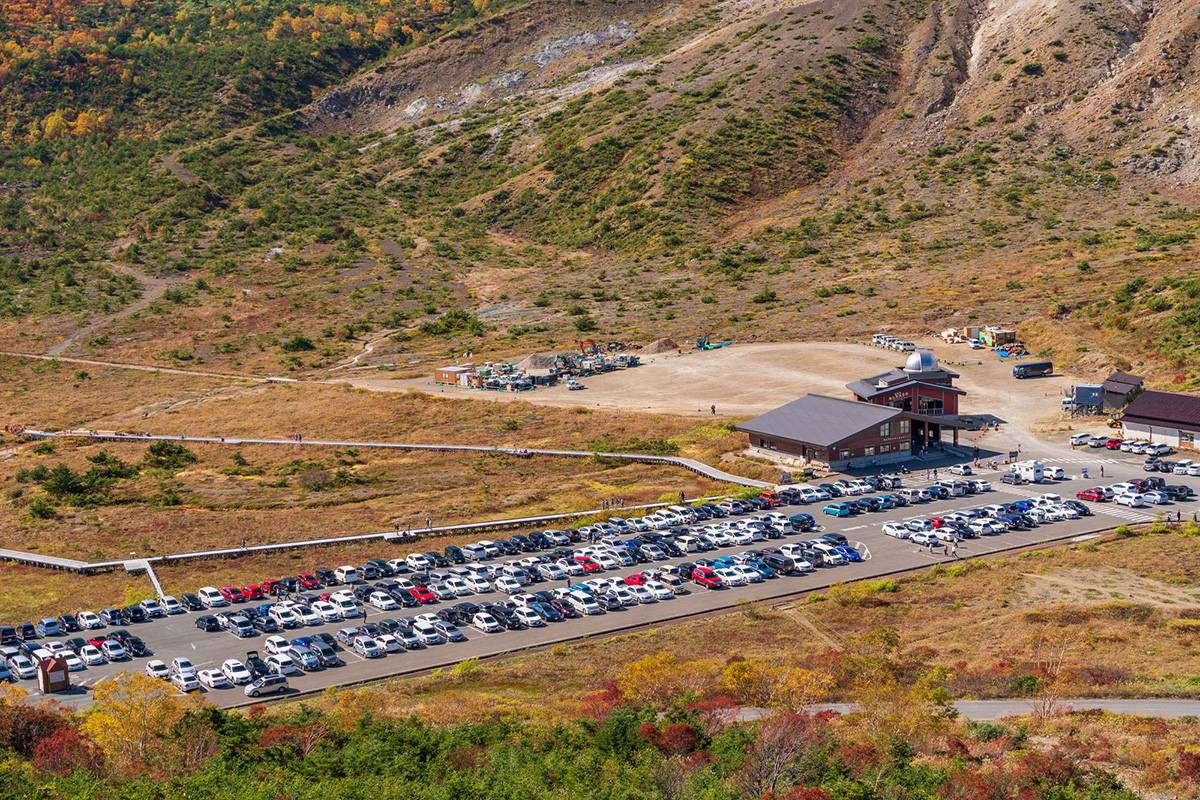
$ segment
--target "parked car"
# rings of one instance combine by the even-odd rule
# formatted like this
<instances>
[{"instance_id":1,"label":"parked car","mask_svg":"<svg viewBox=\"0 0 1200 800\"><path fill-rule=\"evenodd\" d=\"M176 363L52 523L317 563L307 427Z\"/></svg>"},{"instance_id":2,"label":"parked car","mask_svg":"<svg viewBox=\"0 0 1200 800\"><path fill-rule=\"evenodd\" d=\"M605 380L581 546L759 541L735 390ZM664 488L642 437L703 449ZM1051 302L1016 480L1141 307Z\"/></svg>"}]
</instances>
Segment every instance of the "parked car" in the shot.
<instances>
[{"instance_id":1,"label":"parked car","mask_svg":"<svg viewBox=\"0 0 1200 800\"><path fill-rule=\"evenodd\" d=\"M252 698L285 691L289 688L287 680L284 675L276 674L267 674L251 682L244 690L245 695Z\"/></svg>"}]
</instances>

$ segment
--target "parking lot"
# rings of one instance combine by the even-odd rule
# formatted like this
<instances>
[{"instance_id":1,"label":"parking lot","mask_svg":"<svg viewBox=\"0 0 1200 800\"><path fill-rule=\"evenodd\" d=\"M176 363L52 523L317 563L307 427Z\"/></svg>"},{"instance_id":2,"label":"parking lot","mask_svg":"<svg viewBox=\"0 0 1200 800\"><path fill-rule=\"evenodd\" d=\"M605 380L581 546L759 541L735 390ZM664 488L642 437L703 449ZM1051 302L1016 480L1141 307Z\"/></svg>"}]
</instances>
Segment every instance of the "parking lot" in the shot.
<instances>
[{"instance_id":1,"label":"parking lot","mask_svg":"<svg viewBox=\"0 0 1200 800\"><path fill-rule=\"evenodd\" d=\"M824 588L835 582L875 577L954 559L948 554L882 532L885 523L934 516L1051 493L1071 498L1081 489L1145 476L1140 455L1083 449L1061 462L1068 479L1036 485L1006 485L995 470L976 475L990 481L993 491L836 518L822 512L824 502L775 508L786 516L804 512L815 517L819 530L696 553L570 578L573 583L596 577L622 578L651 567L657 569L808 540L824 533L841 533L856 547L865 560L840 566L819 566L807 574L774 576L759 583L709 590L689 581L689 593L656 602L632 605L597 615L552 622L544 626L488 634L464 624L459 626L467 640L392 653L379 658L365 658L344 644L338 653L343 665L291 676L291 694L449 665L466 658L480 658L728 608L744 600L766 600ZM265 657L266 633L240 639L226 632L203 632L194 623L205 612L192 612L125 626L141 638L152 652L145 657L95 666L72 674L77 691L56 697L71 705L86 706L91 695L87 688L120 670L142 671L150 658L168 662L182 655L200 669L217 668L228 658L244 659L248 650L256 650ZM1149 522L1159 514L1180 514L1189 520L1200 505L1193 500L1152 507L1130 508L1110 503L1087 503L1094 515L1043 524L1028 530L1013 530L960 541L958 556L966 558L1053 541L1085 536L1126 523ZM504 602L505 594L496 592L385 612L367 606L367 622L439 611L462 602ZM358 619L307 626L282 632L288 639L319 632L336 633L339 629L363 623ZM211 702L226 706L248 702L240 687L206 691ZM430 546L382 546L378 558L392 559ZM565 587L567 581L539 582L523 589L530 592ZM1172 475L1169 482L1200 488L1200 477ZM918 487L930 484L923 473L906 476L905 486ZM213 584L219 586L221 563L213 562ZM1084 466L1091 467L1091 480L1077 477ZM1097 481L1098 466L1104 464L1106 477ZM702 521L686 527L693 530L713 523ZM36 688L33 680L20 681L26 689ZM737 519L756 515L743 514L726 518ZM495 562L520 556L503 556Z\"/></svg>"}]
</instances>

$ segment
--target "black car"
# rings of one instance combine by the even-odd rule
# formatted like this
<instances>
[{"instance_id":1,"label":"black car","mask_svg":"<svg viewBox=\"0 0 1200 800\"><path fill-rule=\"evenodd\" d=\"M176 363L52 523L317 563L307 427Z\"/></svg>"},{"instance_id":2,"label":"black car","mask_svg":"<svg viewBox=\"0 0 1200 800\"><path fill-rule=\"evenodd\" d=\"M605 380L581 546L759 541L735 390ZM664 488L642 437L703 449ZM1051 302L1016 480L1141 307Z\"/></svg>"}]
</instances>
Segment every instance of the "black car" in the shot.
<instances>
[{"instance_id":1,"label":"black car","mask_svg":"<svg viewBox=\"0 0 1200 800\"><path fill-rule=\"evenodd\" d=\"M1063 504L1077 511L1080 516L1090 516L1094 515L1093 511L1085 504L1075 499L1066 499Z\"/></svg>"},{"instance_id":2,"label":"black car","mask_svg":"<svg viewBox=\"0 0 1200 800\"><path fill-rule=\"evenodd\" d=\"M517 555L519 552L515 546L506 540L501 539L496 541L496 545L500 548L503 554L508 555Z\"/></svg>"},{"instance_id":3,"label":"black car","mask_svg":"<svg viewBox=\"0 0 1200 800\"><path fill-rule=\"evenodd\" d=\"M405 607L412 608L419 606L420 604L412 595L408 589L398 588L387 592L395 601Z\"/></svg>"},{"instance_id":4,"label":"black car","mask_svg":"<svg viewBox=\"0 0 1200 800\"><path fill-rule=\"evenodd\" d=\"M31 641L39 638L36 628L32 623L22 623L18 625L18 634L21 639L25 641Z\"/></svg>"},{"instance_id":5,"label":"black car","mask_svg":"<svg viewBox=\"0 0 1200 800\"><path fill-rule=\"evenodd\" d=\"M441 553L434 551L430 551L424 554L437 568L447 568L451 566L451 563L448 558Z\"/></svg>"},{"instance_id":6,"label":"black car","mask_svg":"<svg viewBox=\"0 0 1200 800\"><path fill-rule=\"evenodd\" d=\"M327 632L319 632L313 635L317 639L319 639L332 649L337 650L338 646L334 635Z\"/></svg>"},{"instance_id":7,"label":"black car","mask_svg":"<svg viewBox=\"0 0 1200 800\"><path fill-rule=\"evenodd\" d=\"M366 564L373 566L380 576L385 577L391 577L396 574L394 568L386 562L380 559L369 559Z\"/></svg>"},{"instance_id":8,"label":"black car","mask_svg":"<svg viewBox=\"0 0 1200 800\"><path fill-rule=\"evenodd\" d=\"M337 655L333 647L320 638L314 636L307 646L310 650L314 652L323 666L329 667L338 666L342 664L341 660Z\"/></svg>"},{"instance_id":9,"label":"black car","mask_svg":"<svg viewBox=\"0 0 1200 800\"><path fill-rule=\"evenodd\" d=\"M819 538L828 542L834 545L848 545L848 538L839 533L826 533L819 537Z\"/></svg>"},{"instance_id":10,"label":"black car","mask_svg":"<svg viewBox=\"0 0 1200 800\"><path fill-rule=\"evenodd\" d=\"M120 625L127 624L127 620L121 609L115 608L108 608L100 612L99 616L102 622L108 625Z\"/></svg>"},{"instance_id":11,"label":"black car","mask_svg":"<svg viewBox=\"0 0 1200 800\"><path fill-rule=\"evenodd\" d=\"M248 651L245 656L244 663L248 670L256 678L270 674L270 671L265 661L259 655L257 651Z\"/></svg>"},{"instance_id":12,"label":"black car","mask_svg":"<svg viewBox=\"0 0 1200 800\"><path fill-rule=\"evenodd\" d=\"M206 632L213 632L221 630L220 624L217 618L213 615L204 615L199 617L194 621L197 628Z\"/></svg>"},{"instance_id":13,"label":"black car","mask_svg":"<svg viewBox=\"0 0 1200 800\"><path fill-rule=\"evenodd\" d=\"M950 495L949 490L942 486L935 484L928 487L927 490L931 495L937 499L947 499Z\"/></svg>"},{"instance_id":14,"label":"black car","mask_svg":"<svg viewBox=\"0 0 1200 800\"><path fill-rule=\"evenodd\" d=\"M455 564L462 564L466 561L465 556L460 548L451 544L443 549L447 560Z\"/></svg>"},{"instance_id":15,"label":"black car","mask_svg":"<svg viewBox=\"0 0 1200 800\"><path fill-rule=\"evenodd\" d=\"M18 632L15 626L4 625L0 627L0 646L15 646L19 640Z\"/></svg>"},{"instance_id":16,"label":"black car","mask_svg":"<svg viewBox=\"0 0 1200 800\"><path fill-rule=\"evenodd\" d=\"M78 622L75 616L71 614L62 614L57 619L62 630L69 633L77 632L81 631L81 627Z\"/></svg>"},{"instance_id":17,"label":"black car","mask_svg":"<svg viewBox=\"0 0 1200 800\"><path fill-rule=\"evenodd\" d=\"M65 640L65 645L77 655L83 647L87 645L87 640L82 637L73 637Z\"/></svg>"},{"instance_id":18,"label":"black car","mask_svg":"<svg viewBox=\"0 0 1200 800\"><path fill-rule=\"evenodd\" d=\"M124 610L124 614L128 623L142 623L148 621L148 616L143 608L139 604L128 605Z\"/></svg>"},{"instance_id":19,"label":"black car","mask_svg":"<svg viewBox=\"0 0 1200 800\"><path fill-rule=\"evenodd\" d=\"M833 484L823 483L818 486L819 489L829 494L831 498L836 497L843 497L845 494L841 488Z\"/></svg>"},{"instance_id":20,"label":"black car","mask_svg":"<svg viewBox=\"0 0 1200 800\"><path fill-rule=\"evenodd\" d=\"M205 609L199 598L195 594L185 593L178 598L180 602L188 611L197 611Z\"/></svg>"},{"instance_id":21,"label":"black car","mask_svg":"<svg viewBox=\"0 0 1200 800\"><path fill-rule=\"evenodd\" d=\"M128 635L120 641L124 647L128 650L131 656L136 657L147 657L152 653L140 637L133 635Z\"/></svg>"},{"instance_id":22,"label":"black car","mask_svg":"<svg viewBox=\"0 0 1200 800\"><path fill-rule=\"evenodd\" d=\"M696 565L690 562L682 562L675 567L677 573L682 580L689 580L691 576L692 572Z\"/></svg>"},{"instance_id":23,"label":"black car","mask_svg":"<svg viewBox=\"0 0 1200 800\"><path fill-rule=\"evenodd\" d=\"M358 625L360 631L373 637L379 637L382 633L380 628L375 622L365 622L359 626Z\"/></svg>"},{"instance_id":24,"label":"black car","mask_svg":"<svg viewBox=\"0 0 1200 800\"><path fill-rule=\"evenodd\" d=\"M360 601L364 601L376 590L375 586L366 584L358 584L353 587L353 593L356 599Z\"/></svg>"},{"instance_id":25,"label":"black car","mask_svg":"<svg viewBox=\"0 0 1200 800\"><path fill-rule=\"evenodd\" d=\"M1178 501L1181 500L1186 500L1195 495L1193 490L1188 486L1184 485L1167 485L1164 490L1172 500Z\"/></svg>"},{"instance_id":26,"label":"black car","mask_svg":"<svg viewBox=\"0 0 1200 800\"><path fill-rule=\"evenodd\" d=\"M336 577L335 573L331 569L324 567L318 567L313 570L313 574L321 584L327 587L338 585L340 582Z\"/></svg>"},{"instance_id":27,"label":"black car","mask_svg":"<svg viewBox=\"0 0 1200 800\"><path fill-rule=\"evenodd\" d=\"M570 605L561 599L555 598L546 603L556 610L566 619L574 619L579 617L578 612Z\"/></svg>"},{"instance_id":28,"label":"black car","mask_svg":"<svg viewBox=\"0 0 1200 800\"><path fill-rule=\"evenodd\" d=\"M379 571L369 562L359 567L358 570L362 579L368 581L378 580L381 576Z\"/></svg>"},{"instance_id":29,"label":"black car","mask_svg":"<svg viewBox=\"0 0 1200 800\"><path fill-rule=\"evenodd\" d=\"M483 607L490 614L505 628L511 630L519 630L525 627L524 625L507 606L496 604L490 604Z\"/></svg>"},{"instance_id":30,"label":"black car","mask_svg":"<svg viewBox=\"0 0 1200 800\"><path fill-rule=\"evenodd\" d=\"M857 499L858 504L866 510L873 512L879 511L883 505L879 498L874 496L865 496Z\"/></svg>"},{"instance_id":31,"label":"black car","mask_svg":"<svg viewBox=\"0 0 1200 800\"><path fill-rule=\"evenodd\" d=\"M393 618L381 618L377 623L379 629L384 633L390 634L393 633L400 628L400 623Z\"/></svg>"}]
</instances>

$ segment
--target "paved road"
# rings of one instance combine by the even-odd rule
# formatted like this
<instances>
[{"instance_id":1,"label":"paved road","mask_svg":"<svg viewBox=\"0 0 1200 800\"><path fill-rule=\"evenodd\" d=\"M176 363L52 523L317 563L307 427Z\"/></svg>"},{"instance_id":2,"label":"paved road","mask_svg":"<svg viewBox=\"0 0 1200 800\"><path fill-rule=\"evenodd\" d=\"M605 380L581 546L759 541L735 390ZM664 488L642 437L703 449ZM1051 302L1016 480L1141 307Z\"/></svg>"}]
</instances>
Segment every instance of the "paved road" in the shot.
<instances>
[{"instance_id":1,"label":"paved road","mask_svg":"<svg viewBox=\"0 0 1200 800\"><path fill-rule=\"evenodd\" d=\"M1096 482L1073 479L1055 485L1010 487L993 480L994 490L986 495L952 499L846 519L827 518L814 507L786 507L788 514L805 508L833 530L864 544L872 557L862 563L822 569L804 576L782 577L760 584L711 592L700 590L672 600L579 620L570 620L537 629L488 635L468 629L469 642L443 645L367 661L347 652L343 667L301 676L292 681L298 690L309 691L452 664L465 658L494 656L531 647L572 640L690 616L707 611L730 608L745 600L770 600L827 587L835 582L876 577L948 561L944 556L907 542L882 535L881 526L884 521L938 513L1052 491L1067 496ZM239 641L226 633L200 633L194 626L195 613L132 627L163 660L186 654L200 668L218 666L226 658L243 656L248 649L261 649L263 637ZM1083 540L1120 524L1151 521L1156 509L1133 509L1094 504L1095 516L1045 525L1030 531L1014 531L964 542L959 553L967 558L1054 541ZM1107 456L1110 481L1142 475L1139 457L1121 459ZM128 665L106 665L75 675L87 687L120 669L143 669L145 658ZM213 702L231 706L246 700L238 690L211 692ZM378 557L395 558L412 549L381 543ZM1189 518L1200 505L1190 502L1160 507L1164 512L1180 510ZM72 705L86 706L90 696L85 692L65 699ZM410 614L415 610L387 613L370 610L369 619ZM1172 480L1200 488L1200 479L1175 476ZM221 585L220 564L214 562L212 584ZM337 630L339 623L307 630ZM437 604L420 610L433 612L447 604ZM637 570L628 567L613 574L624 575ZM724 552L736 552L746 547L733 547ZM804 535L792 535L787 540L795 541Z\"/></svg>"}]
</instances>

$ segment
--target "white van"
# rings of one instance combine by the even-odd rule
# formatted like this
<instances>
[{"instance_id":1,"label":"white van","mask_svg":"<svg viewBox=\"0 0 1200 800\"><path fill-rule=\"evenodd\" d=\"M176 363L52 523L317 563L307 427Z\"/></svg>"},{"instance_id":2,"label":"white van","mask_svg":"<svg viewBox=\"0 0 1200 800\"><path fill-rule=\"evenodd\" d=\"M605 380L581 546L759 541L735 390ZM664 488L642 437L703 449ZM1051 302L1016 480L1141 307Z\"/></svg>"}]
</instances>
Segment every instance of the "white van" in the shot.
<instances>
[{"instance_id":1,"label":"white van","mask_svg":"<svg viewBox=\"0 0 1200 800\"><path fill-rule=\"evenodd\" d=\"M229 604L227 600L220 594L219 590L213 587L203 587L198 590L197 595L203 605L207 608L223 607Z\"/></svg>"},{"instance_id":2,"label":"white van","mask_svg":"<svg viewBox=\"0 0 1200 800\"><path fill-rule=\"evenodd\" d=\"M694 510L688 507L679 505L669 506L667 510L674 513L678 517L685 523L691 523L696 521L696 514Z\"/></svg>"},{"instance_id":3,"label":"white van","mask_svg":"<svg viewBox=\"0 0 1200 800\"><path fill-rule=\"evenodd\" d=\"M351 598L343 596L335 599L331 597L332 601L345 620L362 616L361 610L357 603Z\"/></svg>"},{"instance_id":4,"label":"white van","mask_svg":"<svg viewBox=\"0 0 1200 800\"><path fill-rule=\"evenodd\" d=\"M359 573L356 567L348 565L344 565L336 568L334 571L335 578L340 582L344 584L349 584L356 583L360 581Z\"/></svg>"},{"instance_id":5,"label":"white van","mask_svg":"<svg viewBox=\"0 0 1200 800\"><path fill-rule=\"evenodd\" d=\"M476 543L464 544L461 549L466 559L474 561L481 561L489 558L488 552L483 545Z\"/></svg>"},{"instance_id":6,"label":"white van","mask_svg":"<svg viewBox=\"0 0 1200 800\"><path fill-rule=\"evenodd\" d=\"M580 591L572 591L566 596L566 600L576 612L582 615L599 615L605 612L596 601L585 593Z\"/></svg>"}]
</instances>

